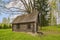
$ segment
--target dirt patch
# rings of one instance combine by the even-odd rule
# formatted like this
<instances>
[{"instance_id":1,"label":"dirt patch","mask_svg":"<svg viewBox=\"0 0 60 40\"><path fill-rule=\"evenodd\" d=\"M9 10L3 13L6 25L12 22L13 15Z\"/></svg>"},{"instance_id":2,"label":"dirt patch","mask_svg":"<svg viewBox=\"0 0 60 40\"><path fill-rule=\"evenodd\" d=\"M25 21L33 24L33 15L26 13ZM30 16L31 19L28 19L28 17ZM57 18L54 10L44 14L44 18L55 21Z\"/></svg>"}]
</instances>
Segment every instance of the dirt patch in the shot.
<instances>
[{"instance_id":1,"label":"dirt patch","mask_svg":"<svg viewBox=\"0 0 60 40\"><path fill-rule=\"evenodd\" d=\"M29 34L33 36L36 36L37 34L38 33L27 32L27 34Z\"/></svg>"},{"instance_id":2,"label":"dirt patch","mask_svg":"<svg viewBox=\"0 0 60 40\"><path fill-rule=\"evenodd\" d=\"M60 34L60 32L56 31L43 31L44 34L54 34L52 35L56 34Z\"/></svg>"}]
</instances>

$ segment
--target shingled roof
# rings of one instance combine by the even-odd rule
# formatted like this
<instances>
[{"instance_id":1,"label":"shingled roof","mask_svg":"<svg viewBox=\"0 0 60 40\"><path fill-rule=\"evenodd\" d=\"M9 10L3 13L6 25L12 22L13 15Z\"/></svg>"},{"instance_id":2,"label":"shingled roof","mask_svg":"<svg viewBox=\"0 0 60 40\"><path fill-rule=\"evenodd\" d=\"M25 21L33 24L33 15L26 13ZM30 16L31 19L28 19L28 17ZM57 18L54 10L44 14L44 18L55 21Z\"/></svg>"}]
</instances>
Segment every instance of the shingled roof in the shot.
<instances>
[{"instance_id":1,"label":"shingled roof","mask_svg":"<svg viewBox=\"0 0 60 40\"><path fill-rule=\"evenodd\" d=\"M35 22L37 20L38 14L36 13L31 14L33 13L29 14L25 14L18 16L14 19L12 23L24 23L31 22Z\"/></svg>"}]
</instances>

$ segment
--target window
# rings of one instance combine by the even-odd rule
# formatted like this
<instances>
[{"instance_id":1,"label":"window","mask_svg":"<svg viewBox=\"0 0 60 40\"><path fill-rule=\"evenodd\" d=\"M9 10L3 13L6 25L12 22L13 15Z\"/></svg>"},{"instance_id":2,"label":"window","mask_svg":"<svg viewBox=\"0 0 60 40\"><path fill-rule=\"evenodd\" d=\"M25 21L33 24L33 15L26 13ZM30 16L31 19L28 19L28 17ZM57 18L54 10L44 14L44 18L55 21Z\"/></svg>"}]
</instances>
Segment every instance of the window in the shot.
<instances>
[{"instance_id":1,"label":"window","mask_svg":"<svg viewBox=\"0 0 60 40\"><path fill-rule=\"evenodd\" d=\"M21 28L20 27L19 23L18 25L17 23L17 29Z\"/></svg>"},{"instance_id":2,"label":"window","mask_svg":"<svg viewBox=\"0 0 60 40\"><path fill-rule=\"evenodd\" d=\"M28 24L27 29L31 29L31 24Z\"/></svg>"}]
</instances>

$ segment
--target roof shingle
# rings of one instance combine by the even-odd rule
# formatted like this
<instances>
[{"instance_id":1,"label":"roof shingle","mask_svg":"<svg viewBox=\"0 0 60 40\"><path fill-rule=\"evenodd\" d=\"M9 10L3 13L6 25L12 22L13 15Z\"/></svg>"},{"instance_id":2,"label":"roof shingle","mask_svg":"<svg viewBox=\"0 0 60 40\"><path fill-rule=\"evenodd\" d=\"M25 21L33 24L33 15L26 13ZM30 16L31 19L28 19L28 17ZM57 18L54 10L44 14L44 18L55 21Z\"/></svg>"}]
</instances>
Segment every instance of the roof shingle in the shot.
<instances>
[{"instance_id":1,"label":"roof shingle","mask_svg":"<svg viewBox=\"0 0 60 40\"><path fill-rule=\"evenodd\" d=\"M36 13L33 13L29 14L24 14L20 16L18 16L14 19L12 23L24 23L31 22L35 22L37 18L38 14Z\"/></svg>"}]
</instances>

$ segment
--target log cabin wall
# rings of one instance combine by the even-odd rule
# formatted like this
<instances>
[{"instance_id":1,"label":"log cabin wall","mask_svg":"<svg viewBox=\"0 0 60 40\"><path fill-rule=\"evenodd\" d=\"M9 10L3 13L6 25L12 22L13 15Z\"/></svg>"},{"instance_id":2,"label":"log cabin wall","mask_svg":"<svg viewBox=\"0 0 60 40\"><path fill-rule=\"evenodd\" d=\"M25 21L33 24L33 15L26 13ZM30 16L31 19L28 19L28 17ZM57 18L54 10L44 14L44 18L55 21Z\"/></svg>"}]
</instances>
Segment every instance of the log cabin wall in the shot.
<instances>
[{"instance_id":1,"label":"log cabin wall","mask_svg":"<svg viewBox=\"0 0 60 40\"><path fill-rule=\"evenodd\" d=\"M16 24L12 25L12 27L13 31L17 31L24 32L36 32L36 23L25 23L27 24L23 23L25 24Z\"/></svg>"}]
</instances>

